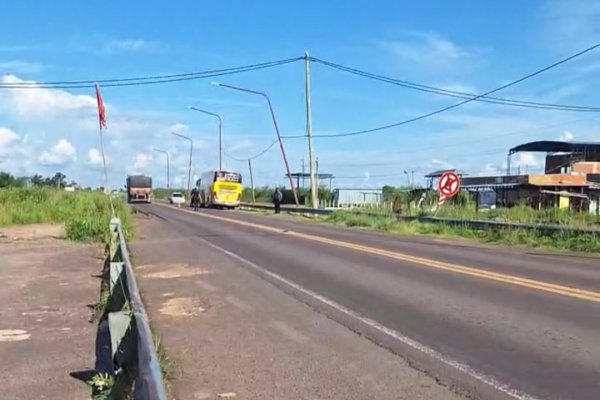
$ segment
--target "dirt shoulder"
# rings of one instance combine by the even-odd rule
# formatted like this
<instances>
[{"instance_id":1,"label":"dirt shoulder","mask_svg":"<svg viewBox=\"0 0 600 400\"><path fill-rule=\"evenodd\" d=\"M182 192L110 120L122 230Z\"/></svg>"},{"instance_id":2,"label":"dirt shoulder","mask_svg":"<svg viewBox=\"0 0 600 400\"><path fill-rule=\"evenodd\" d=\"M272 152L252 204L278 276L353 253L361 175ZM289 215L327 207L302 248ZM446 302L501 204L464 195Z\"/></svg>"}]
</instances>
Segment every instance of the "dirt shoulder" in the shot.
<instances>
[{"instance_id":1,"label":"dirt shoulder","mask_svg":"<svg viewBox=\"0 0 600 400\"><path fill-rule=\"evenodd\" d=\"M102 251L97 245L75 244L52 238L63 236L63 228L54 226L24 226L12 228L0 228L0 277L3 287L0 291L0 346L0 384L3 399L89 399L90 391L85 383L73 376L86 376L82 373L94 367L96 326L89 323L90 311L86 306L97 301L99 280L91 276L100 270Z\"/></svg>"},{"instance_id":2,"label":"dirt shoulder","mask_svg":"<svg viewBox=\"0 0 600 400\"><path fill-rule=\"evenodd\" d=\"M460 398L428 376L411 368L405 361L322 315L253 274L237 261L208 246L196 238L174 230L168 223L157 218L137 217L136 223L140 238L131 244L136 266L136 273L150 318L153 331L158 333L172 363L171 370L176 376L171 385L171 397L177 399L212 399L229 398L252 399L415 399L451 400Z\"/></svg>"}]
</instances>

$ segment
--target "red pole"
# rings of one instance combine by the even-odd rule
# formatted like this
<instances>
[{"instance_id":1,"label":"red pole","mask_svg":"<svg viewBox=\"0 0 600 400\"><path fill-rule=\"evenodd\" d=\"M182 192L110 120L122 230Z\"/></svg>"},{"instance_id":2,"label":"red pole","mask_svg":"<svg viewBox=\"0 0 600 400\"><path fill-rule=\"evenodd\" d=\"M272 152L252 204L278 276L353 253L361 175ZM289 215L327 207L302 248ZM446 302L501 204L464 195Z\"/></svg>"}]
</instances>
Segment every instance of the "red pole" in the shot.
<instances>
[{"instance_id":1,"label":"red pole","mask_svg":"<svg viewBox=\"0 0 600 400\"><path fill-rule=\"evenodd\" d=\"M235 90L237 90L262 96L266 99L268 104L275 128L283 158L286 169L287 174L291 188L293 193L296 206L299 206L299 202L298 195L297 191L294 185L284 147L283 143L278 127L276 119L272 105L268 96L266 93L238 87L220 83L214 82L215 85Z\"/></svg>"},{"instance_id":2,"label":"red pole","mask_svg":"<svg viewBox=\"0 0 600 400\"><path fill-rule=\"evenodd\" d=\"M274 112L272 105L269 98L266 94L262 94L266 99L268 103L271 114L277 135L284 162L286 168L287 174L291 188L294 198L296 206L299 206L299 202L298 195L296 188L294 185L289 166L282 139L279 131Z\"/></svg>"}]
</instances>

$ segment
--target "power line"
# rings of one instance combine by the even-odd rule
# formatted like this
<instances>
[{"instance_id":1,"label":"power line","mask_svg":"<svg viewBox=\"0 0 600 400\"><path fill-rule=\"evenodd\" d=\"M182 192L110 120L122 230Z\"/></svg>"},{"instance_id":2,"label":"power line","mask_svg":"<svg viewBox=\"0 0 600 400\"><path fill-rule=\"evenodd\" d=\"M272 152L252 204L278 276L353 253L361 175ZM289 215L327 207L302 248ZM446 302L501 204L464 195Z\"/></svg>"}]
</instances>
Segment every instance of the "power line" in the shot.
<instances>
[{"instance_id":1,"label":"power line","mask_svg":"<svg viewBox=\"0 0 600 400\"><path fill-rule=\"evenodd\" d=\"M260 157L266 153L273 148L274 145L278 143L278 140L274 140L271 144L261 151L255 155L251 157L243 159L237 158L230 155L226 153L225 154L227 157L235 161L242 162L246 162L249 160L253 160Z\"/></svg>"},{"instance_id":2,"label":"power line","mask_svg":"<svg viewBox=\"0 0 600 400\"><path fill-rule=\"evenodd\" d=\"M491 97L486 96L479 98L477 94L463 92L434 87L397 79L387 77L338 64L316 58L310 58L315 62L329 67L356 75L392 84L406 88L446 96L465 99L476 98L477 101L489 103L537 109L544 109L566 111L591 112L600 112L600 107L555 104Z\"/></svg>"},{"instance_id":3,"label":"power line","mask_svg":"<svg viewBox=\"0 0 600 400\"><path fill-rule=\"evenodd\" d=\"M480 139L469 140L469 146L475 143L489 142L489 141L516 135L525 134L534 131L540 131L545 129L558 127L573 123L598 119L600 116L596 116L592 117L582 118L563 121L558 123L540 126L531 129L526 131L522 130L514 131ZM443 142L442 144L434 146L413 148L409 150L394 152L393 156L395 157L399 155L412 154L441 149L445 149L452 147L464 146L464 143L456 141L449 143ZM396 165L399 163L357 164L346 164L344 165L350 167L375 166ZM478 154L476 153L469 153L464 155L474 154Z\"/></svg>"},{"instance_id":4,"label":"power line","mask_svg":"<svg viewBox=\"0 0 600 400\"><path fill-rule=\"evenodd\" d=\"M313 135L313 137L323 138L346 137L359 135L381 131L418 121L444 112L458 107L502 90L515 85L549 70L600 47L600 43L599 43L559 61L525 76L502 86L484 93L472 98L467 99L461 102L415 117L402 121L374 128L344 133L317 135Z\"/></svg>"},{"instance_id":5,"label":"power line","mask_svg":"<svg viewBox=\"0 0 600 400\"><path fill-rule=\"evenodd\" d=\"M223 69L177 74L139 77L112 79L71 81L39 82L28 82L0 83L0 89L65 89L88 88L93 87L97 83L104 87L136 86L167 83L192 80L240 73L275 67L299 61L304 59L304 57L286 59L243 66Z\"/></svg>"}]
</instances>

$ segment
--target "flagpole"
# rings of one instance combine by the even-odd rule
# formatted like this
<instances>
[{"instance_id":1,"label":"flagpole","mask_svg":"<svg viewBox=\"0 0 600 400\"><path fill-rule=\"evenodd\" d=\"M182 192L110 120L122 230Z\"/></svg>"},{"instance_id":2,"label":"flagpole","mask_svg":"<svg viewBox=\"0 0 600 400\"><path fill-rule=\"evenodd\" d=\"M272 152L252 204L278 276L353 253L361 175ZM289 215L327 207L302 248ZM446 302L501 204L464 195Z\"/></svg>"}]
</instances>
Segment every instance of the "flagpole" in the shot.
<instances>
[{"instance_id":1,"label":"flagpole","mask_svg":"<svg viewBox=\"0 0 600 400\"><path fill-rule=\"evenodd\" d=\"M116 215L112 199L108 186L108 177L106 161L105 150L103 136L103 127L106 123L105 117L105 113L103 101L101 97L99 86L100 85L96 84L96 93L98 105L99 113L99 126L100 142L102 161L103 165L104 181L104 189L105 193L109 196L109 201L113 218L117 216Z\"/></svg>"}]
</instances>

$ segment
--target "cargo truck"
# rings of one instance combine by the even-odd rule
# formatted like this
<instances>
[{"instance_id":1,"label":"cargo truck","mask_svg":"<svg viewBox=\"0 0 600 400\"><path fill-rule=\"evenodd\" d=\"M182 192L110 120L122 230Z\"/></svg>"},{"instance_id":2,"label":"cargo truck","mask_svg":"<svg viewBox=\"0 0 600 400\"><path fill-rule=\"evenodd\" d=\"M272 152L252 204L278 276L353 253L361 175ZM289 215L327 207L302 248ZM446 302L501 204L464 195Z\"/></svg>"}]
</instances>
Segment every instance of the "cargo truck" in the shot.
<instances>
[{"instance_id":1,"label":"cargo truck","mask_svg":"<svg viewBox=\"0 0 600 400\"><path fill-rule=\"evenodd\" d=\"M141 175L131 175L127 177L127 198L129 203L136 202L144 202L151 203L153 198L152 183L152 178L147 176Z\"/></svg>"}]
</instances>

